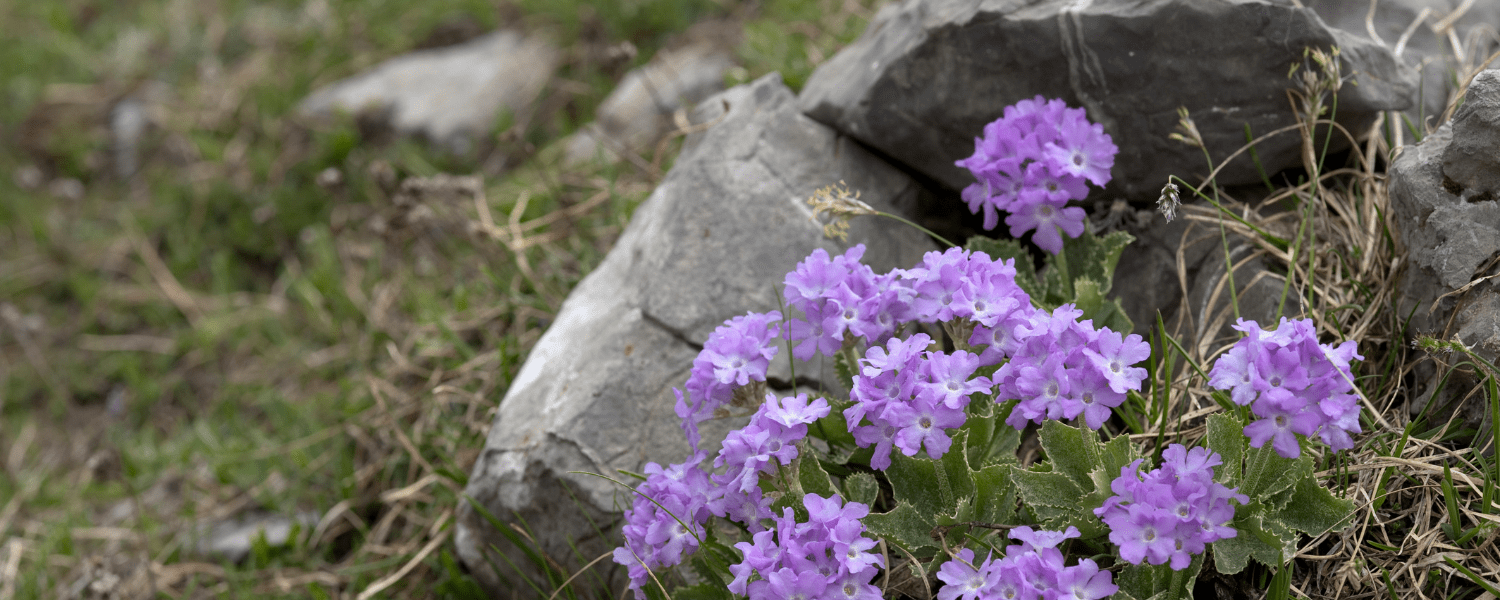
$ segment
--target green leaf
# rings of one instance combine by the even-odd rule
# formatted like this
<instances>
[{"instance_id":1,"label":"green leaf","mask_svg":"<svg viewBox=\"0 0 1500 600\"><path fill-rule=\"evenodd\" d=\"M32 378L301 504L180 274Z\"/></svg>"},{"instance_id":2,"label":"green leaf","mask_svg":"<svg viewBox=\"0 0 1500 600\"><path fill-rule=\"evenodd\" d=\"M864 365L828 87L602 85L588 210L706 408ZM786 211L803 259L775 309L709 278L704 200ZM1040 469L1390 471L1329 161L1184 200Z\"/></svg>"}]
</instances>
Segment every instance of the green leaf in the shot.
<instances>
[{"instance_id":1,"label":"green leaf","mask_svg":"<svg viewBox=\"0 0 1500 600\"><path fill-rule=\"evenodd\" d=\"M676 588L672 593L672 600L732 600L735 596L730 593L725 585L721 583L702 583L694 586Z\"/></svg>"},{"instance_id":2,"label":"green leaf","mask_svg":"<svg viewBox=\"0 0 1500 600\"><path fill-rule=\"evenodd\" d=\"M1054 471L1066 475L1085 494L1096 489L1089 473L1101 467L1100 446L1096 432L1069 426L1055 420L1046 420L1043 425L1039 434L1041 445L1046 452L1047 460L1052 463ZM1073 500L1075 504L1079 497L1075 496Z\"/></svg>"},{"instance_id":3,"label":"green leaf","mask_svg":"<svg viewBox=\"0 0 1500 600\"><path fill-rule=\"evenodd\" d=\"M1034 507L1046 507L1073 510L1079 510L1079 501L1085 494L1075 482L1065 474L1053 472L1035 472L1011 466L1012 480L1025 503Z\"/></svg>"},{"instance_id":4,"label":"green leaf","mask_svg":"<svg viewBox=\"0 0 1500 600\"><path fill-rule=\"evenodd\" d=\"M827 398L831 409L828 415L816 421L809 426L809 435L825 440L833 448L834 462L841 463L848 458L847 450L838 452L837 448L850 449L856 448L856 442L848 427L842 412L854 403L847 401L842 401L832 398Z\"/></svg>"},{"instance_id":5,"label":"green leaf","mask_svg":"<svg viewBox=\"0 0 1500 600\"><path fill-rule=\"evenodd\" d=\"M937 544L931 537L932 530L936 525L930 515L905 502L898 502L896 508L889 512L871 514L862 519L867 530L885 539L899 544L914 555L918 554L918 550L924 548L937 549Z\"/></svg>"},{"instance_id":6,"label":"green leaf","mask_svg":"<svg viewBox=\"0 0 1500 600\"><path fill-rule=\"evenodd\" d=\"M1295 533L1273 522L1264 521L1259 510L1255 510L1253 506L1236 509L1238 513L1231 525L1237 532L1236 537L1218 540L1212 543L1217 571L1224 574L1234 574L1243 570L1251 557L1269 567L1279 567L1286 558L1295 555Z\"/></svg>"},{"instance_id":7,"label":"green leaf","mask_svg":"<svg viewBox=\"0 0 1500 600\"><path fill-rule=\"evenodd\" d=\"M1289 502L1279 511L1272 518L1289 528L1305 532L1315 537L1343 524L1354 512L1354 504L1348 500L1335 497L1330 491L1318 483L1314 476L1309 475L1298 482Z\"/></svg>"},{"instance_id":8,"label":"green leaf","mask_svg":"<svg viewBox=\"0 0 1500 600\"><path fill-rule=\"evenodd\" d=\"M1100 452L1101 461L1098 467L1089 473L1094 491L1086 501L1087 507L1091 510L1101 505L1113 492L1111 487L1114 480L1119 477L1121 469L1139 457L1127 436L1120 435L1112 439L1101 447Z\"/></svg>"},{"instance_id":9,"label":"green leaf","mask_svg":"<svg viewBox=\"0 0 1500 600\"><path fill-rule=\"evenodd\" d=\"M1011 466L996 464L972 473L972 478L975 483L975 521L996 524L1007 524L1015 517L1016 488L1011 479Z\"/></svg>"},{"instance_id":10,"label":"green leaf","mask_svg":"<svg viewBox=\"0 0 1500 600\"><path fill-rule=\"evenodd\" d=\"M1063 272L1053 264L1056 256L1049 256L1043 260L1045 269L1040 276L1040 280L1042 293L1040 297L1033 296L1034 299L1040 299L1045 308L1053 309L1060 305L1073 301L1077 296L1069 291L1069 282L1064 280Z\"/></svg>"},{"instance_id":11,"label":"green leaf","mask_svg":"<svg viewBox=\"0 0 1500 600\"><path fill-rule=\"evenodd\" d=\"M866 472L857 472L843 479L843 485L846 492L846 501L857 502L867 505L873 505L878 495L879 487L874 476Z\"/></svg>"},{"instance_id":12,"label":"green leaf","mask_svg":"<svg viewBox=\"0 0 1500 600\"><path fill-rule=\"evenodd\" d=\"M1084 279L1098 282L1100 295L1108 294L1112 287L1113 276L1123 250L1127 245L1134 241L1134 237L1124 231L1117 231L1101 237L1086 231L1077 238L1064 238L1064 251L1068 264L1068 270L1075 282Z\"/></svg>"},{"instance_id":13,"label":"green leaf","mask_svg":"<svg viewBox=\"0 0 1500 600\"><path fill-rule=\"evenodd\" d=\"M822 467L817 457L805 454L800 454L794 462L802 492L798 499L807 493L815 493L825 498L830 497L838 493L826 471Z\"/></svg>"},{"instance_id":14,"label":"green leaf","mask_svg":"<svg viewBox=\"0 0 1500 600\"><path fill-rule=\"evenodd\" d=\"M1249 448L1246 454L1245 469L1240 492L1251 496L1252 502L1267 499L1276 494L1293 486L1302 478L1311 474L1313 469L1311 455L1304 450L1297 459L1289 459L1279 456L1269 441L1260 448Z\"/></svg>"},{"instance_id":15,"label":"green leaf","mask_svg":"<svg viewBox=\"0 0 1500 600\"><path fill-rule=\"evenodd\" d=\"M1016 284L1033 297L1039 299L1041 290L1036 275L1036 271L1029 252L1016 240L1011 239L1003 240L998 240L981 236L974 236L969 239L965 247L971 251L983 252L995 260L1014 259L1016 271Z\"/></svg>"},{"instance_id":16,"label":"green leaf","mask_svg":"<svg viewBox=\"0 0 1500 600\"><path fill-rule=\"evenodd\" d=\"M1207 420L1207 444L1210 450L1219 454L1223 463L1217 470L1215 480L1232 489L1241 485L1243 472L1243 460L1248 440L1243 434L1243 424L1234 416L1223 413L1217 413L1209 416Z\"/></svg>"},{"instance_id":17,"label":"green leaf","mask_svg":"<svg viewBox=\"0 0 1500 600\"><path fill-rule=\"evenodd\" d=\"M1128 335L1134 330L1134 322L1128 315L1118 299L1111 298L1105 301L1098 313L1093 316L1095 328L1105 328Z\"/></svg>"},{"instance_id":18,"label":"green leaf","mask_svg":"<svg viewBox=\"0 0 1500 600\"><path fill-rule=\"evenodd\" d=\"M853 377L858 371L857 364L852 364L850 352L845 351L840 351L835 354L835 372L845 389L853 390Z\"/></svg>"},{"instance_id":19,"label":"green leaf","mask_svg":"<svg viewBox=\"0 0 1500 600\"><path fill-rule=\"evenodd\" d=\"M1082 320L1094 319L1097 327L1097 317L1107 301L1106 297L1100 283L1086 276L1074 277L1074 289L1075 293L1074 304L1083 314L1078 318Z\"/></svg>"},{"instance_id":20,"label":"green leaf","mask_svg":"<svg viewBox=\"0 0 1500 600\"><path fill-rule=\"evenodd\" d=\"M952 441L949 450L939 459L945 477L937 482L940 487L947 487L952 499L946 502L950 504L956 504L959 499L972 498L975 493L975 488L967 458L967 442L969 431L960 429L951 434ZM952 514L951 510L943 514Z\"/></svg>"},{"instance_id":21,"label":"green leaf","mask_svg":"<svg viewBox=\"0 0 1500 600\"><path fill-rule=\"evenodd\" d=\"M897 502L908 504L930 515L940 513L944 503L936 483L937 473L936 461L903 456L898 450L891 453L892 464L885 472Z\"/></svg>"},{"instance_id":22,"label":"green leaf","mask_svg":"<svg viewBox=\"0 0 1500 600\"><path fill-rule=\"evenodd\" d=\"M1142 564L1138 565L1126 564L1115 582L1120 591L1113 598L1127 597L1144 598L1151 600L1178 600L1192 597L1192 590L1204 561L1204 554L1198 554L1189 566L1179 571L1171 569L1169 564L1157 565Z\"/></svg>"}]
</instances>

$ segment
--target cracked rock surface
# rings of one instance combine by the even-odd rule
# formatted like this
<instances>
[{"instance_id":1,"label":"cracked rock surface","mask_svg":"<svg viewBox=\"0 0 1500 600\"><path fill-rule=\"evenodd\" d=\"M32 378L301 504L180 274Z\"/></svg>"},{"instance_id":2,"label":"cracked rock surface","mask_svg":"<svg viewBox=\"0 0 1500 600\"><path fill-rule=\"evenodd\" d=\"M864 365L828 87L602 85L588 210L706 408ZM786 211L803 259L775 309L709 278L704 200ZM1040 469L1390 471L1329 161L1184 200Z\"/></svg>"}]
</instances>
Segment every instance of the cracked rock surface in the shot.
<instances>
[{"instance_id":1,"label":"cracked rock surface","mask_svg":"<svg viewBox=\"0 0 1500 600\"><path fill-rule=\"evenodd\" d=\"M599 478L567 472L582 471L617 476L616 469L639 471L646 462L681 462L689 450L675 418L673 387L682 385L701 345L720 322L746 312L778 309L777 289L787 272L817 247L836 253L857 242L868 245L864 260L878 272L914 264L936 247L918 231L889 219L854 219L847 244L825 240L805 201L818 188L842 181L878 210L910 215L918 205L921 187L847 137L802 115L776 73L705 100L692 114L692 123L713 125L689 138L670 172L645 202L601 265L574 289L510 386L464 493L504 522L523 518L549 556L566 564L581 556L585 562L613 548L619 513L632 502L627 490ZM519 565L526 561L466 503L461 503L456 540L459 555L490 591L504 591L490 564L507 565L501 558L483 552L495 545ZM798 365L798 383L832 385L832 364ZM734 422L710 422L704 431L704 447L712 453ZM773 380L790 381L784 349L769 374Z\"/></svg>"},{"instance_id":2,"label":"cracked rock surface","mask_svg":"<svg viewBox=\"0 0 1500 600\"><path fill-rule=\"evenodd\" d=\"M1464 109L1418 145L1404 147L1392 166L1388 175L1394 226L1406 253L1406 263L1396 287L1396 310L1401 319L1411 314L1407 335L1430 335L1446 341L1458 337L1491 362L1500 354L1500 278L1488 278L1500 271L1500 202L1492 193L1484 170L1492 169L1500 149L1500 136L1490 124L1500 121L1500 71L1490 70L1476 76L1466 95ZM1442 374L1426 361L1418 363L1417 375L1424 390L1411 409L1416 413L1436 401L1428 422L1440 422L1457 409L1467 427L1479 427L1486 409L1483 393L1466 402L1462 400L1478 382L1470 372L1457 371L1440 392L1436 386Z\"/></svg>"},{"instance_id":3,"label":"cracked rock surface","mask_svg":"<svg viewBox=\"0 0 1500 600\"><path fill-rule=\"evenodd\" d=\"M1244 144L1246 125L1258 136L1294 123L1287 97L1289 65L1302 63L1304 48L1340 46L1346 75L1357 73L1357 85L1345 85L1340 93L1337 119L1352 131L1364 131L1380 111L1406 109L1415 99L1416 76L1380 44L1327 26L1315 13L1286 0L1041 1L987 0L908 0L883 7L862 37L817 68L800 97L806 114L858 139L956 190L970 184L973 176L953 163L974 153L974 137L1008 105L1039 94L1087 108L1089 119L1102 125L1120 148L1110 189L1135 201L1154 200L1170 174L1192 179L1208 173L1201 150L1167 138L1178 122L1178 107L1189 109L1215 161L1222 161ZM1264 140L1256 146L1267 173L1300 164L1295 134ZM1253 161L1235 160L1217 176L1221 186L1259 182Z\"/></svg>"},{"instance_id":4,"label":"cracked rock surface","mask_svg":"<svg viewBox=\"0 0 1500 600\"><path fill-rule=\"evenodd\" d=\"M1453 86L1453 73L1468 70L1454 54L1453 41L1459 42L1470 59L1476 60L1489 55L1492 50L1490 38L1500 26L1500 3L1457 0L1381 0L1375 3L1344 0L1302 0L1303 5L1313 10L1328 24L1360 37L1371 39L1389 48L1408 66L1418 72L1420 88L1416 97L1422 103L1405 112L1412 123L1437 123L1444 111Z\"/></svg>"}]
</instances>

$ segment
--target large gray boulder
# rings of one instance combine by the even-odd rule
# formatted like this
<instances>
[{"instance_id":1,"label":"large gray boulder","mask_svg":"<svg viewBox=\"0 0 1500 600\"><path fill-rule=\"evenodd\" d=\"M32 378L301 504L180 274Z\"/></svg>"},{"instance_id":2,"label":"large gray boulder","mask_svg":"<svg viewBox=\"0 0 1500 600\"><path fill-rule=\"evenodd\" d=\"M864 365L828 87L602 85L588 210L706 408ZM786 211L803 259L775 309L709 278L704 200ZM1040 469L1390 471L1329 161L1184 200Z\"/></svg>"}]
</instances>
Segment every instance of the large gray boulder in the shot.
<instances>
[{"instance_id":1,"label":"large gray boulder","mask_svg":"<svg viewBox=\"0 0 1500 600\"><path fill-rule=\"evenodd\" d=\"M617 519L631 501L630 491L598 478L568 472L581 471L616 476L616 469L639 470L645 462L680 462L690 453L674 413L673 386L681 386L703 341L725 319L750 311L777 310L777 288L785 274L817 247L836 253L854 242L868 245L864 260L879 272L916 263L935 245L912 229L889 220L868 218L853 222L847 244L825 240L805 201L816 189L842 181L863 192L862 199L881 210L909 215L923 192L907 175L881 161L852 140L800 114L791 93L775 73L707 100L692 113L691 121L711 126L689 138L671 171L641 207L602 264L575 288L509 388L464 493L504 521L524 520L547 555L573 569L618 545ZM485 550L497 546L519 565L526 562L468 503L461 504L456 543L461 558L491 591L504 589L489 564L507 564ZM833 387L831 365L801 365L797 370L797 382ZM705 448L714 451L730 423L704 430ZM790 379L785 360L777 360L770 376L785 383Z\"/></svg>"},{"instance_id":2,"label":"large gray boulder","mask_svg":"<svg viewBox=\"0 0 1500 600\"><path fill-rule=\"evenodd\" d=\"M1394 225L1406 255L1403 274L1397 284L1396 310L1400 319L1411 316L1406 328L1408 335L1431 335L1447 341L1457 337L1490 361L1500 357L1500 287L1489 277L1500 271L1500 203L1490 193L1472 193L1475 189L1456 182L1478 164L1491 163L1500 151L1500 135L1488 124L1500 119L1500 105L1493 100L1500 94L1500 71L1490 70L1475 77L1465 97L1465 109L1417 145L1404 147L1389 171L1389 189ZM1439 393L1436 383L1441 374L1426 365L1418 373L1424 387L1419 400L1410 407L1415 411L1428 409L1429 402L1438 423L1454 410L1459 410L1468 426L1478 426L1485 411L1482 393L1479 400L1458 404L1478 382L1471 371L1457 373ZM1440 356L1454 365L1465 358ZM1473 156L1455 149L1475 150Z\"/></svg>"},{"instance_id":3,"label":"large gray boulder","mask_svg":"<svg viewBox=\"0 0 1500 600\"><path fill-rule=\"evenodd\" d=\"M1017 0L909 0L883 7L862 37L819 67L804 89L799 103L808 115L854 137L956 190L974 181L971 175L953 162L971 155L984 125L1002 115L1002 107L1039 94L1085 108L1119 146L1112 188L1134 201L1154 200L1169 175L1207 175L1202 151L1167 138L1178 122L1178 107L1189 109L1215 160L1222 160L1244 144L1247 123L1257 136L1294 123L1287 96L1289 65L1302 63L1304 49L1340 46L1346 75L1354 75L1358 85L1345 85L1338 101L1338 119L1353 131L1364 131L1380 111L1407 109L1415 95L1415 76L1380 45L1327 26L1311 11L1298 8L1288 0L1126 0L1021 2ZM1263 167L1270 172L1300 164L1295 132L1264 140L1257 148ZM1231 163L1217 177L1222 185L1259 182L1254 162L1242 158Z\"/></svg>"},{"instance_id":4,"label":"large gray boulder","mask_svg":"<svg viewBox=\"0 0 1500 600\"><path fill-rule=\"evenodd\" d=\"M551 79L561 59L561 52L545 38L503 29L458 45L417 51L385 61L366 72L323 87L302 101L298 108L305 115L320 116L341 112L380 115L399 133L422 136L455 151L466 152L478 138L490 132L502 110L518 112L527 108Z\"/></svg>"}]
</instances>

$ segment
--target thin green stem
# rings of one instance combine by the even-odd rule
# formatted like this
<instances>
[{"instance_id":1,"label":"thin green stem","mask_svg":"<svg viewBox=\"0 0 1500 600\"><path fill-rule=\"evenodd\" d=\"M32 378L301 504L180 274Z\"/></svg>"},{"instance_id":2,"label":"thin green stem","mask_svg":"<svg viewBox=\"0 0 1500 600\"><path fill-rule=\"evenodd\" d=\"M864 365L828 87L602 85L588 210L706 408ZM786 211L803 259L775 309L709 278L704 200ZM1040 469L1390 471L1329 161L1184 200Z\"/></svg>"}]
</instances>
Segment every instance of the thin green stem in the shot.
<instances>
[{"instance_id":1,"label":"thin green stem","mask_svg":"<svg viewBox=\"0 0 1500 600\"><path fill-rule=\"evenodd\" d=\"M949 247L956 247L959 245L954 243L934 232L926 228L900 216L884 212L877 211L875 214L893 219L915 228L925 233L934 239L944 244Z\"/></svg>"}]
</instances>

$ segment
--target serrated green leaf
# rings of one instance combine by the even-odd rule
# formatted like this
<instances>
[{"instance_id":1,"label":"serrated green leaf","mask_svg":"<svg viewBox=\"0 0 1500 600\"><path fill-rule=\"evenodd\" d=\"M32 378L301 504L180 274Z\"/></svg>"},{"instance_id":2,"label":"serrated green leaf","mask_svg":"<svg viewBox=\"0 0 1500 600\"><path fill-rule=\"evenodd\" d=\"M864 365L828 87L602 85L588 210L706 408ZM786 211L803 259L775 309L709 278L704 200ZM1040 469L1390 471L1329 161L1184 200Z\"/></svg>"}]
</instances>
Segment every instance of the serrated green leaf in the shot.
<instances>
[{"instance_id":1,"label":"serrated green leaf","mask_svg":"<svg viewBox=\"0 0 1500 600\"><path fill-rule=\"evenodd\" d=\"M853 382L853 378L857 371L857 365L851 364L851 357L848 351L840 351L835 354L835 372L838 378L842 383L845 389L852 390L854 386Z\"/></svg>"},{"instance_id":2,"label":"serrated green leaf","mask_svg":"<svg viewBox=\"0 0 1500 600\"><path fill-rule=\"evenodd\" d=\"M1251 497L1252 501L1268 498L1295 485L1303 477L1310 476L1313 468L1310 454L1304 451L1295 459L1284 458L1277 454L1269 441L1260 448L1248 448L1246 454L1245 469L1240 491Z\"/></svg>"},{"instance_id":3,"label":"serrated green leaf","mask_svg":"<svg viewBox=\"0 0 1500 600\"><path fill-rule=\"evenodd\" d=\"M973 236L964 246L971 251L984 252L994 260L1013 259L1015 264L1017 285L1031 296L1040 299L1039 295L1040 289L1036 275L1036 271L1029 253L1016 239L998 240L980 236Z\"/></svg>"},{"instance_id":4,"label":"serrated green leaf","mask_svg":"<svg viewBox=\"0 0 1500 600\"><path fill-rule=\"evenodd\" d=\"M940 513L943 503L939 489L935 484L937 467L936 461L923 458L906 457L897 450L891 453L892 463L885 473L897 502L911 505L929 515Z\"/></svg>"},{"instance_id":5,"label":"serrated green leaf","mask_svg":"<svg viewBox=\"0 0 1500 600\"><path fill-rule=\"evenodd\" d=\"M807 455L799 455L794 463L797 469L799 481L802 493L815 493L825 498L838 494L831 479L815 456Z\"/></svg>"},{"instance_id":6,"label":"serrated green leaf","mask_svg":"<svg viewBox=\"0 0 1500 600\"><path fill-rule=\"evenodd\" d=\"M1289 528L1305 532L1313 536L1317 536L1342 524L1353 514L1354 504L1348 500L1337 498L1326 488L1318 484L1316 477L1308 476L1300 480L1295 487L1289 502L1274 515L1267 519L1273 519Z\"/></svg>"},{"instance_id":7,"label":"serrated green leaf","mask_svg":"<svg viewBox=\"0 0 1500 600\"><path fill-rule=\"evenodd\" d=\"M828 398L830 409L829 414L809 425L809 435L825 440L833 449L844 448L844 452L834 452L835 463L848 459L848 449L856 448L856 442L847 425L847 421L843 415L843 410L853 405L851 401Z\"/></svg>"},{"instance_id":8,"label":"serrated green leaf","mask_svg":"<svg viewBox=\"0 0 1500 600\"><path fill-rule=\"evenodd\" d=\"M1094 431L1071 427L1055 420L1048 420L1043 423L1039 435L1041 444L1054 471L1066 475L1084 494L1094 490L1094 484L1089 473L1101 466L1101 446ZM1073 501L1077 502L1079 496L1074 496Z\"/></svg>"},{"instance_id":9,"label":"serrated green leaf","mask_svg":"<svg viewBox=\"0 0 1500 600\"><path fill-rule=\"evenodd\" d=\"M1100 295L1108 294L1112 287L1113 276L1124 248L1134 240L1134 236L1122 231L1116 231L1101 237L1086 231L1077 238L1064 238L1064 254L1067 259L1069 272L1076 282L1083 277L1098 282Z\"/></svg>"},{"instance_id":10,"label":"serrated green leaf","mask_svg":"<svg viewBox=\"0 0 1500 600\"><path fill-rule=\"evenodd\" d=\"M1095 328L1105 328L1128 335L1134 330L1134 324L1120 303L1118 299L1110 298L1105 301L1100 309L1093 317Z\"/></svg>"},{"instance_id":11,"label":"serrated green leaf","mask_svg":"<svg viewBox=\"0 0 1500 600\"><path fill-rule=\"evenodd\" d=\"M941 526L955 525L961 523L967 523L976 521L974 501L973 497L959 498L951 514L944 514L936 515L934 521L936 525Z\"/></svg>"},{"instance_id":12,"label":"serrated green leaf","mask_svg":"<svg viewBox=\"0 0 1500 600\"><path fill-rule=\"evenodd\" d=\"M997 406L991 419L995 424L986 453L986 460L973 462L970 464L986 467L992 464L1016 464L1018 460L1016 454L1020 444L1020 431L1005 423L1018 401L1014 400L1009 400ZM970 440L977 439L971 436Z\"/></svg>"},{"instance_id":13,"label":"serrated green leaf","mask_svg":"<svg viewBox=\"0 0 1500 600\"><path fill-rule=\"evenodd\" d=\"M971 498L976 493L967 457L967 442L969 431L960 429L953 432L951 436L952 441L949 449L939 460L946 477L938 481L940 488L948 487L946 503L955 505L959 499ZM952 514L950 511L943 514Z\"/></svg>"},{"instance_id":14,"label":"serrated green leaf","mask_svg":"<svg viewBox=\"0 0 1500 600\"><path fill-rule=\"evenodd\" d=\"M1053 264L1055 257L1049 255L1044 261L1044 269L1040 275L1040 285L1042 293L1039 298L1044 307L1050 310L1074 300L1074 296L1068 288L1070 282L1065 280L1062 271ZM1034 300L1039 297L1033 296Z\"/></svg>"},{"instance_id":15,"label":"serrated green leaf","mask_svg":"<svg viewBox=\"0 0 1500 600\"><path fill-rule=\"evenodd\" d=\"M1053 472L1035 472L1010 466L1012 480L1024 502L1034 507L1058 508L1076 511L1080 509L1078 500L1085 495L1078 485L1065 474Z\"/></svg>"},{"instance_id":16,"label":"serrated green leaf","mask_svg":"<svg viewBox=\"0 0 1500 600\"><path fill-rule=\"evenodd\" d=\"M679 587L672 591L672 600L732 600L734 596L724 584L708 582L686 587Z\"/></svg>"},{"instance_id":17,"label":"serrated green leaf","mask_svg":"<svg viewBox=\"0 0 1500 600\"><path fill-rule=\"evenodd\" d=\"M997 524L1007 524L1015 517L1015 505L1016 489L1010 477L1011 466L996 464L972 473L972 478L975 484L975 521Z\"/></svg>"},{"instance_id":18,"label":"serrated green leaf","mask_svg":"<svg viewBox=\"0 0 1500 600\"><path fill-rule=\"evenodd\" d=\"M1115 583L1120 588L1114 598L1125 597L1136 597L1151 600L1178 600L1192 597L1192 589L1201 570L1205 555L1199 553L1188 567L1179 571L1171 569L1169 564L1157 565L1142 564L1140 565L1126 564Z\"/></svg>"},{"instance_id":19,"label":"serrated green leaf","mask_svg":"<svg viewBox=\"0 0 1500 600\"><path fill-rule=\"evenodd\" d=\"M1209 415L1207 422L1207 445L1210 450L1219 454L1224 463L1217 470L1215 480L1230 488L1241 487L1243 471L1243 460L1248 440L1243 433L1243 425L1237 417L1223 413Z\"/></svg>"},{"instance_id":20,"label":"serrated green leaf","mask_svg":"<svg viewBox=\"0 0 1500 600\"><path fill-rule=\"evenodd\" d=\"M1099 282L1087 276L1075 276L1073 283L1075 296L1073 301L1076 307L1083 313L1078 320L1095 320L1095 325L1098 326L1097 317L1107 300Z\"/></svg>"},{"instance_id":21,"label":"serrated green leaf","mask_svg":"<svg viewBox=\"0 0 1500 600\"><path fill-rule=\"evenodd\" d=\"M1100 454L1102 468L1107 472L1112 472L1114 476L1118 476L1120 469L1140 457L1135 448L1130 444L1127 436L1119 435L1102 445Z\"/></svg>"},{"instance_id":22,"label":"serrated green leaf","mask_svg":"<svg viewBox=\"0 0 1500 600\"><path fill-rule=\"evenodd\" d=\"M1232 574L1241 572L1252 558L1266 566L1278 567L1284 562L1284 558L1295 554L1296 533L1276 523L1264 521L1260 511L1241 508L1236 510L1245 514L1237 514L1231 525L1237 532L1236 537L1218 540L1212 543L1216 568L1221 574Z\"/></svg>"},{"instance_id":23,"label":"serrated green leaf","mask_svg":"<svg viewBox=\"0 0 1500 600\"><path fill-rule=\"evenodd\" d=\"M847 501L861 503L867 505L873 505L878 495L879 488L876 479L870 473L858 472L846 477L843 481Z\"/></svg>"},{"instance_id":24,"label":"serrated green leaf","mask_svg":"<svg viewBox=\"0 0 1500 600\"><path fill-rule=\"evenodd\" d=\"M931 537L931 531L936 526L929 513L925 513L909 503L898 502L896 508L886 513L877 513L868 515L862 520L868 531L889 541L893 541L915 555L922 548L938 549L937 544Z\"/></svg>"}]
</instances>

